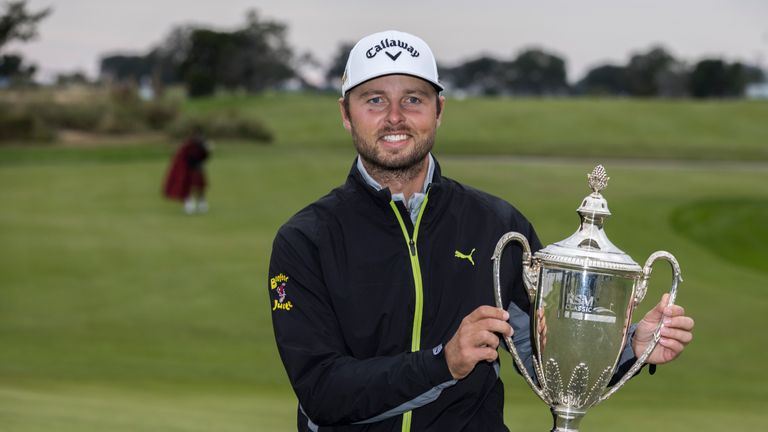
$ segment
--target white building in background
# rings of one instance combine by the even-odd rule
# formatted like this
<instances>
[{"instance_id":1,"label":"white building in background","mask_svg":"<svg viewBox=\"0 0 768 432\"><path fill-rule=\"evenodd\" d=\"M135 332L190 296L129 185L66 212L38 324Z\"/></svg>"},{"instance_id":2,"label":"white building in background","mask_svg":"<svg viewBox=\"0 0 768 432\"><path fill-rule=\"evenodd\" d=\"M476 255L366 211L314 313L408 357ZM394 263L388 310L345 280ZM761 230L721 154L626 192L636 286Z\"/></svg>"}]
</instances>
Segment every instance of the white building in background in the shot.
<instances>
[{"instance_id":1,"label":"white building in background","mask_svg":"<svg viewBox=\"0 0 768 432\"><path fill-rule=\"evenodd\" d=\"M745 90L745 96L749 99L768 99L768 82L764 82L760 83L756 83L748 85Z\"/></svg>"},{"instance_id":2,"label":"white building in background","mask_svg":"<svg viewBox=\"0 0 768 432\"><path fill-rule=\"evenodd\" d=\"M138 94L141 99L147 101L152 101L155 97L155 92L152 81L151 77L147 76L143 76L140 81L138 90Z\"/></svg>"}]
</instances>

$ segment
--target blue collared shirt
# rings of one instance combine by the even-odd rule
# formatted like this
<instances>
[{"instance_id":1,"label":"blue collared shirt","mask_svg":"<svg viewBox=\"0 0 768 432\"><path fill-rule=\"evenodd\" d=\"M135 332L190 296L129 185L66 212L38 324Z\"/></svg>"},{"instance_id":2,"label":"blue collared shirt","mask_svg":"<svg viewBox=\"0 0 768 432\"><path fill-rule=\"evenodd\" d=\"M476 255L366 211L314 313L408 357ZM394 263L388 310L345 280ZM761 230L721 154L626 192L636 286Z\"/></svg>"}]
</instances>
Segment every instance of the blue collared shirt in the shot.
<instances>
[{"instance_id":1,"label":"blue collared shirt","mask_svg":"<svg viewBox=\"0 0 768 432\"><path fill-rule=\"evenodd\" d=\"M407 201L403 193L398 193L392 194L393 201L400 201L404 203L409 212L413 224L415 224L422 204L426 196L427 189L433 178L435 163L430 152L428 160L429 162L428 170L421 191L414 193L410 200ZM379 183L368 174L359 156L357 157L357 168L365 180L365 182L378 191L384 189Z\"/></svg>"}]
</instances>

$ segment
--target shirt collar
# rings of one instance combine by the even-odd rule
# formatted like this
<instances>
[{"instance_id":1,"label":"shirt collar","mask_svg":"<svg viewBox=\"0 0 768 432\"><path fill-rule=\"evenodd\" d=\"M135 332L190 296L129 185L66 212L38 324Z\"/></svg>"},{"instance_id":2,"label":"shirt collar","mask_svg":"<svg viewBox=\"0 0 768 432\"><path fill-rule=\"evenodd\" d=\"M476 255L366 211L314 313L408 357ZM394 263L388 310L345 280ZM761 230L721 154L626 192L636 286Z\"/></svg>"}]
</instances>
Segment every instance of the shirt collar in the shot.
<instances>
[{"instance_id":1,"label":"shirt collar","mask_svg":"<svg viewBox=\"0 0 768 432\"><path fill-rule=\"evenodd\" d=\"M362 176L366 183L378 191L382 190L383 188L376 180L371 177L365 168L362 162L360 157L358 155L357 162L357 168ZM428 157L429 163L427 175L426 176L421 191L422 194L425 194L430 183L432 182L435 169L435 162L433 156L429 152ZM403 195L401 194L394 194L397 195Z\"/></svg>"}]
</instances>

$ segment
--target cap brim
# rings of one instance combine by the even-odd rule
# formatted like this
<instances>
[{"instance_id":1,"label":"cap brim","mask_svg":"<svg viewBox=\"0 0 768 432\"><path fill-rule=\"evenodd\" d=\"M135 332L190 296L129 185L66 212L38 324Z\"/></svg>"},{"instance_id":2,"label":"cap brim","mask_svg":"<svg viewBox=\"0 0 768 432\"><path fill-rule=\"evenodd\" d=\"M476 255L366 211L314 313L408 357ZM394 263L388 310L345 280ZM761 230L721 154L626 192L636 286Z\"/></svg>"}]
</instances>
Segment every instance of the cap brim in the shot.
<instances>
[{"instance_id":1,"label":"cap brim","mask_svg":"<svg viewBox=\"0 0 768 432\"><path fill-rule=\"evenodd\" d=\"M346 95L350 91L358 86L363 84L374 79L386 76L397 75L401 75L410 76L421 79L427 82L433 86L437 91L439 93L445 90L443 85L428 78L420 75L410 73L398 72L388 72L390 73L372 74L371 76L363 78L357 83L351 86L342 92L342 96Z\"/></svg>"}]
</instances>

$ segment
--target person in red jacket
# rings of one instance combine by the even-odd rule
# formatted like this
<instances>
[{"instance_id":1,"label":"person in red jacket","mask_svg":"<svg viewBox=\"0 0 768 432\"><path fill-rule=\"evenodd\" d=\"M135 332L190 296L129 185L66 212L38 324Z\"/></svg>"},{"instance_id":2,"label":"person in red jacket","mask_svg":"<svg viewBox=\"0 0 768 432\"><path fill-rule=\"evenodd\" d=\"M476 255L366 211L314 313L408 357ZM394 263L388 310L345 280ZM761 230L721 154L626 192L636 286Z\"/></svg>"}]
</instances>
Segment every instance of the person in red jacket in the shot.
<instances>
[{"instance_id":1,"label":"person in red jacket","mask_svg":"<svg viewBox=\"0 0 768 432\"><path fill-rule=\"evenodd\" d=\"M205 196L205 192L207 185L207 180L204 169L204 165L211 153L201 130L195 130L191 135L179 148L172 159L166 178L164 186L164 194L167 198L182 201L184 205L184 210L187 214L204 213L209 209Z\"/></svg>"}]
</instances>

